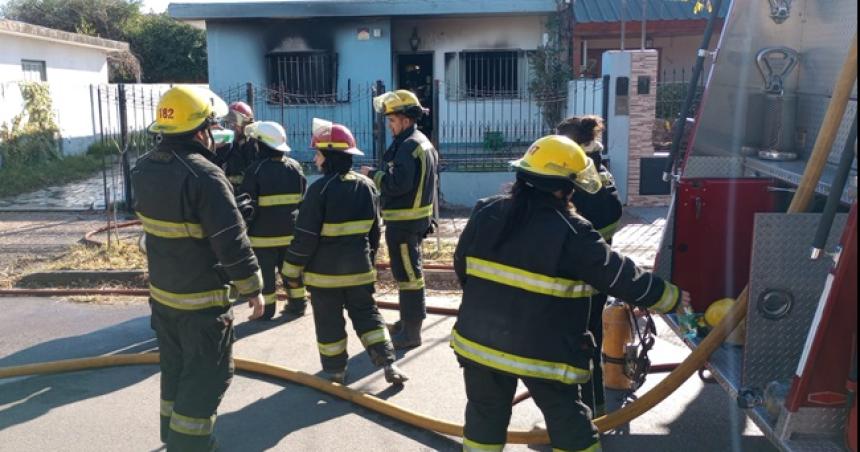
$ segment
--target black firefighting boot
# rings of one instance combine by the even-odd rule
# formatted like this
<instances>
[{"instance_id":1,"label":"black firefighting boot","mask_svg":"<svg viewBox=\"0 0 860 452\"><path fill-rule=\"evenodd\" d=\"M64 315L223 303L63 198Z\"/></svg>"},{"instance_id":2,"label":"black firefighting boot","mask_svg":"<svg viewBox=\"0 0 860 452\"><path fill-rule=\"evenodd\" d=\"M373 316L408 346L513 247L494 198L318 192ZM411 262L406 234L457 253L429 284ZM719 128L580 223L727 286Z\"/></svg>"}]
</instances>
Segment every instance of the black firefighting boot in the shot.
<instances>
[{"instance_id":1,"label":"black firefighting boot","mask_svg":"<svg viewBox=\"0 0 860 452\"><path fill-rule=\"evenodd\" d=\"M399 320L393 323L386 323L386 327L388 330L390 335L394 335L399 333L402 328L402 322L403 321Z\"/></svg>"},{"instance_id":2,"label":"black firefighting boot","mask_svg":"<svg viewBox=\"0 0 860 452\"><path fill-rule=\"evenodd\" d=\"M305 299L300 300L289 300L289 301L282 311L284 315L289 315L297 317L300 317L305 315L307 307L307 303Z\"/></svg>"},{"instance_id":3,"label":"black firefighting boot","mask_svg":"<svg viewBox=\"0 0 860 452\"><path fill-rule=\"evenodd\" d=\"M408 376L394 364L386 364L383 369L384 369L384 373L385 379L388 383L395 385L401 385L409 380Z\"/></svg>"},{"instance_id":4,"label":"black firefighting boot","mask_svg":"<svg viewBox=\"0 0 860 452\"><path fill-rule=\"evenodd\" d=\"M421 335L421 330L423 322L423 319L419 319L415 320L403 320L401 330L392 335L392 342L396 350L397 349L407 349L417 347L422 344Z\"/></svg>"},{"instance_id":5,"label":"black firefighting boot","mask_svg":"<svg viewBox=\"0 0 860 452\"><path fill-rule=\"evenodd\" d=\"M338 371L334 372L324 371L326 377L329 381L343 385L345 384L347 374L347 370L345 367L342 371Z\"/></svg>"},{"instance_id":6,"label":"black firefighting boot","mask_svg":"<svg viewBox=\"0 0 860 452\"><path fill-rule=\"evenodd\" d=\"M259 320L264 321L272 320L275 314L276 310L276 305L274 304L268 304L264 306L264 311L263 315L259 318Z\"/></svg>"}]
</instances>

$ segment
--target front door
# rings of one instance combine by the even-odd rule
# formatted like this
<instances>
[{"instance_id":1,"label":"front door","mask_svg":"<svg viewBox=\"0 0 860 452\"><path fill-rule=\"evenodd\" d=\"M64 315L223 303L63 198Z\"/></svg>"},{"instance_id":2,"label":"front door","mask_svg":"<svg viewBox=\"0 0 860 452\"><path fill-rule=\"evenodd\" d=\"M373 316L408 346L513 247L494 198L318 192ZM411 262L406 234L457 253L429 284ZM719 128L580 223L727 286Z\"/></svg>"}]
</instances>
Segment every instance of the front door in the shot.
<instances>
[{"instance_id":1,"label":"front door","mask_svg":"<svg viewBox=\"0 0 860 452\"><path fill-rule=\"evenodd\" d=\"M397 59L398 89L405 89L414 92L417 96L422 105L426 108L432 108L433 102L433 53L421 53L419 54L400 54ZM424 117L418 124L419 129L428 137L433 139L433 134L434 126L432 118L434 111L431 114Z\"/></svg>"}]
</instances>

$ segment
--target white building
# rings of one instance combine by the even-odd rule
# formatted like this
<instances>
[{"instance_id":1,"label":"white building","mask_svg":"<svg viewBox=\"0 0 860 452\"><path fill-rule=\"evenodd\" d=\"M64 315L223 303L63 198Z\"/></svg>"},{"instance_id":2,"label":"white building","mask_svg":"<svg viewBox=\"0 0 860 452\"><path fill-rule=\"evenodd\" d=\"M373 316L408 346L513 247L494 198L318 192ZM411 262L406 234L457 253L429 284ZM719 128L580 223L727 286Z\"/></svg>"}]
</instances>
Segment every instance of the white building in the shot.
<instances>
[{"instance_id":1,"label":"white building","mask_svg":"<svg viewBox=\"0 0 860 452\"><path fill-rule=\"evenodd\" d=\"M108 82L107 54L111 52L129 50L128 43L99 38L42 27L20 22L0 19L0 69L0 82L20 81L24 80L35 81L91 84Z\"/></svg>"},{"instance_id":2,"label":"white building","mask_svg":"<svg viewBox=\"0 0 860 452\"><path fill-rule=\"evenodd\" d=\"M98 107L92 94L94 85L108 84L108 69L107 58L109 53L130 50L127 43L61 31L20 22L0 19L0 95L0 125L7 124L24 110L24 101L21 94L20 83L24 81L45 82L50 87L54 115L61 134L60 150L64 155L83 153L95 139L98 131Z\"/></svg>"}]
</instances>

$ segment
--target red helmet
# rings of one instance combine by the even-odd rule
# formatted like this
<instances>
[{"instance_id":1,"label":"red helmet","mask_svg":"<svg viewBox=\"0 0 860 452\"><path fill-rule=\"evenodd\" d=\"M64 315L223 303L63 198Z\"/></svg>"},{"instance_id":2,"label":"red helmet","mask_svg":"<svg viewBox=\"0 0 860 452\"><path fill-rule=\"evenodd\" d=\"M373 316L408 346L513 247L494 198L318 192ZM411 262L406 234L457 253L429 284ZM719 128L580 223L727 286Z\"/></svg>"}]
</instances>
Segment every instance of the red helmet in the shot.
<instances>
[{"instance_id":1,"label":"red helmet","mask_svg":"<svg viewBox=\"0 0 860 452\"><path fill-rule=\"evenodd\" d=\"M250 106L244 102L238 101L230 104L228 107L229 112L226 118L227 122L241 126L246 125L254 121L254 113Z\"/></svg>"},{"instance_id":2,"label":"red helmet","mask_svg":"<svg viewBox=\"0 0 860 452\"><path fill-rule=\"evenodd\" d=\"M316 150L332 150L363 157L364 153L357 148L356 140L350 130L344 126L315 118L313 122L313 131L311 147Z\"/></svg>"}]
</instances>

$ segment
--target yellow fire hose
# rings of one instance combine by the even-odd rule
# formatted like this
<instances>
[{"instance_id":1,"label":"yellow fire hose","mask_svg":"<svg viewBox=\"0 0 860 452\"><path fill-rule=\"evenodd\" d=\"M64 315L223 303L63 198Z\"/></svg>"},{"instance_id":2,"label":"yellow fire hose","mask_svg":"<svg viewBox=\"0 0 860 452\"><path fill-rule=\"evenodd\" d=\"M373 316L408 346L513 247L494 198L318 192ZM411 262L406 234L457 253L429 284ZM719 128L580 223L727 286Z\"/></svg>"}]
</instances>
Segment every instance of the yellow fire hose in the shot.
<instances>
[{"instance_id":1,"label":"yellow fire hose","mask_svg":"<svg viewBox=\"0 0 860 452\"><path fill-rule=\"evenodd\" d=\"M704 365L710 356L742 321L746 316L749 300L749 287L745 287L733 308L722 321L678 367L652 389L629 405L594 421L601 433L612 430L627 423L648 411L671 394ZM265 375L304 385L335 396L414 426L447 435L463 437L463 425L430 417L398 406L368 394L305 373L274 365L256 361L238 358L234 361L239 370ZM833 95L817 139L814 149L796 193L787 213L799 213L805 211L813 197L844 114L857 77L857 36L855 32L847 57L836 83ZM57 373L117 366L158 364L160 356L156 353L129 355L116 355L58 361L11 367L0 368L0 379L38 374ZM531 431L509 431L507 441L512 444L549 444L549 439L546 430L536 429Z\"/></svg>"}]
</instances>

